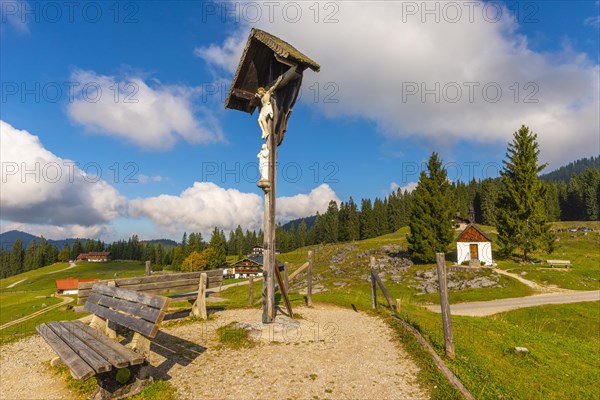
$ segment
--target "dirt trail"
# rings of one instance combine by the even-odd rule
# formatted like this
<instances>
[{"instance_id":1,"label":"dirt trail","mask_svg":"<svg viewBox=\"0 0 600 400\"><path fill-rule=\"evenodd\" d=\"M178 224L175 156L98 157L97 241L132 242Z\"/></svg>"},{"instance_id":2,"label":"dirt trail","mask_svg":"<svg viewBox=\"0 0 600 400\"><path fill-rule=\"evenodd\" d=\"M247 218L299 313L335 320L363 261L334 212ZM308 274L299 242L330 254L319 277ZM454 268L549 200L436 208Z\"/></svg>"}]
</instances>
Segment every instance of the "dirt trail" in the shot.
<instances>
[{"instance_id":1,"label":"dirt trail","mask_svg":"<svg viewBox=\"0 0 600 400\"><path fill-rule=\"evenodd\" d=\"M416 382L418 368L394 338L395 334L382 320L349 310L331 306L318 305L313 308L302 308L294 310L303 317L297 320L278 317L278 323L264 327L260 324L261 310L230 310L216 313L214 320L164 328L154 340L150 361L159 377L168 379L177 389L177 397L183 399L295 398L424 399L428 395ZM57 379L41 364L55 356L39 335L0 348L0 399L73 398L72 394L65 394L64 383ZM224 348L217 341L216 328L235 321L257 326L250 336L257 344L253 347L236 350Z\"/></svg>"},{"instance_id":2,"label":"dirt trail","mask_svg":"<svg viewBox=\"0 0 600 400\"><path fill-rule=\"evenodd\" d=\"M554 293L567 292L571 292L571 290L567 289L560 288L552 286L547 286L541 285L533 281L526 279L519 275L512 273L506 271L498 268L494 268L494 272L513 278L535 290L542 293Z\"/></svg>"},{"instance_id":3,"label":"dirt trail","mask_svg":"<svg viewBox=\"0 0 600 400\"><path fill-rule=\"evenodd\" d=\"M6 323L0 326L0 331L10 326L23 322L27 320L38 316L49 311L60 307L73 301L73 298L69 297L56 296L63 300L59 303L55 304L51 306L48 306L39 311L33 313L23 317Z\"/></svg>"}]
</instances>

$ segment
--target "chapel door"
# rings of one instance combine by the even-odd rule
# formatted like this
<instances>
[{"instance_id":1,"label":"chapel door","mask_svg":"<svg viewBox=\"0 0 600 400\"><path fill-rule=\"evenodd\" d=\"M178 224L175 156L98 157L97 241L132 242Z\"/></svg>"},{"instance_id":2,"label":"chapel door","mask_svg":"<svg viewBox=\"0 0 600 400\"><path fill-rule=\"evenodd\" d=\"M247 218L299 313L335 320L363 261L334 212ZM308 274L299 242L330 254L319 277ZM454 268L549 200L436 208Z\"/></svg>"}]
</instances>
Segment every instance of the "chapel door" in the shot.
<instances>
[{"instance_id":1,"label":"chapel door","mask_svg":"<svg viewBox=\"0 0 600 400\"><path fill-rule=\"evenodd\" d=\"M476 244L470 244L470 259L473 260L477 260L479 259L478 254L478 245Z\"/></svg>"}]
</instances>

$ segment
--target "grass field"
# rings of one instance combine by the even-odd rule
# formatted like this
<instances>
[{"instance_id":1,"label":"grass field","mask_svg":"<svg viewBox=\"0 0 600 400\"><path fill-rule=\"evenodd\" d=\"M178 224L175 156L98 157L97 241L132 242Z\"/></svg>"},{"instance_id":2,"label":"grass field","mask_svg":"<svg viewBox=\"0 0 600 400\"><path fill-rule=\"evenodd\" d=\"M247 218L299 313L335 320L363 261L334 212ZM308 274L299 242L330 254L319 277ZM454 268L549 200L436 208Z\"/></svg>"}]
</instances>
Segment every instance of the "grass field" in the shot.
<instances>
[{"instance_id":1,"label":"grass field","mask_svg":"<svg viewBox=\"0 0 600 400\"><path fill-rule=\"evenodd\" d=\"M95 263L79 262L75 268L65 269L70 265L66 263L59 263L0 280L0 325L34 313L43 309L42 304L49 306L59 303L61 299L53 296L56 290L55 281L59 279L74 278L92 278L107 279L115 277L123 277L143 275L145 270L144 263L131 261L114 261L106 263ZM34 333L36 325L50 321L76 319L83 316L67 309L67 305L45 313L21 323L0 330L0 344L4 344L14 340ZM11 285L17 283L13 288L7 288Z\"/></svg>"},{"instance_id":2,"label":"grass field","mask_svg":"<svg viewBox=\"0 0 600 400\"><path fill-rule=\"evenodd\" d=\"M597 384L600 379L600 302L526 308L483 318L454 316L453 321L457 358L446 362L477 399L581 399L600 398L600 390ZM327 290L313 295L313 301L348 307L384 318L397 333L395 339L404 346L421 367L419 380L435 400L459 398L455 390L447 384L413 336L409 334L381 307L375 312L371 310L370 284L367 280L370 256L380 257L386 253L380 247L392 244L406 250L406 235L409 231L405 228L395 233L359 242L307 247L279 256L279 260L289 262L291 272L306 262L308 249L314 250L314 282ZM103 279L144 274L144 264L137 262L113 262L104 264L84 263L66 271L67 264L57 264L0 281L0 324L40 310L42 303L49 307L60 300L50 296L54 291L54 280L70 277ZM554 229L584 226L592 227L595 231L586 235L582 232L559 232L556 252L550 255L537 253L531 255L541 259L569 259L573 265L568 271L547 269L543 264L519 264L512 260L495 259L499 268L520 274L525 278L544 284L579 290L598 289L600 280L600 222L554 223ZM427 310L422 305L440 302L437 293L421 294L415 287L415 272L432 268L436 265L419 265L406 268L400 274L402 279L395 283L387 276L382 277L392 297L402 299L401 317L419 330L443 358L444 341L440 315ZM532 289L513 279L503 276L500 281L502 288L474 289L450 292L451 303L532 295ZM0 345L33 332L34 326L42 322L82 317L61 307L29 321L0 331ZM210 305L237 308L248 307L248 286L238 286L219 294L228 301ZM297 291L305 286L306 274L300 274L290 297L293 306L304 304L307 298ZM160 398L163 392L173 397L173 388L158 384L151 389ZM262 282L257 280L254 285L254 308L260 298ZM451 264L455 255L452 243L447 256L447 263ZM529 352L524 354L514 351L516 346L529 348ZM495 239L494 227L482 227ZM483 277L492 273L489 269L476 274ZM381 294L378 299L382 307L384 299ZM24 280L12 288L6 286ZM275 300L282 304L278 293Z\"/></svg>"},{"instance_id":3,"label":"grass field","mask_svg":"<svg viewBox=\"0 0 600 400\"><path fill-rule=\"evenodd\" d=\"M600 390L596 383L600 378L600 302L534 307L499 314L483 318L454 316L453 321L457 356L456 360L446 360L451 368L477 399L588 399L600 397ZM359 242L305 248L279 256L279 260L289 262L292 271L307 260L306 252L311 248L314 252L314 275L317 283L325 286L327 291L313 295L313 301L340 305L372 314L370 284L361 277L369 272L369 254L377 257L378 252L364 254L389 243L406 247L406 228L395 233ZM569 259L574 264L570 272L535 270L540 265L520 265L508 260L496 260L500 268L518 272L526 271L528 280L536 273L556 276L554 281L545 278L539 282L577 289L589 289L597 287L600 270L598 266L600 259L598 232L586 235L579 233L560 233L556 253L551 255L533 254L540 259ZM440 315L423 308L422 304L439 302L439 294L417 295L410 278L420 269L432 269L435 265L411 266L403 275L403 280L397 284L384 278L385 284L391 296L402 300L401 316L419 330L442 357L444 341ZM429 357L409 334L382 311L373 314L382 316L398 333L398 340L408 349L421 367L420 380L431 392L432 398L441 399L458 398L456 392L446 384L432 364ZM508 277L502 277L503 288L450 291L450 303L532 295L530 288ZM221 296L227 298L226 307L247 307L247 286L228 289ZM340 264L344 274L336 275L330 267L341 253L348 255ZM290 296L293 306L304 304L305 296L292 292ZM259 300L261 283L257 282L254 289L255 300ZM597 223L573 223L574 226L591 226L595 229L600 228ZM528 348L529 352L525 354L518 353L513 349L518 346ZM344 287L335 287L333 282L346 282ZM569 227L571 224L558 223L555 228ZM495 233L492 227L483 227L494 237ZM379 295L378 302L383 307L384 297ZM446 261L451 262L453 254L449 253ZM298 279L305 280L305 275L301 274Z\"/></svg>"}]
</instances>

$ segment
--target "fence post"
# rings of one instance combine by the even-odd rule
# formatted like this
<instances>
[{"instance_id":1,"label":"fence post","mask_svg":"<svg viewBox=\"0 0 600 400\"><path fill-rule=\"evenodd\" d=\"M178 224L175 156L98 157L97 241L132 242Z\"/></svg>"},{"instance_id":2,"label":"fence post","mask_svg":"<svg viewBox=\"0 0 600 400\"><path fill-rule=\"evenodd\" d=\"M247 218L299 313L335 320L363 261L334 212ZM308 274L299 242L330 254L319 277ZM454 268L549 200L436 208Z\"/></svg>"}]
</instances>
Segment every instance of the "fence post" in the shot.
<instances>
[{"instance_id":1,"label":"fence post","mask_svg":"<svg viewBox=\"0 0 600 400\"><path fill-rule=\"evenodd\" d=\"M248 294L248 305L251 306L253 305L254 291L254 277L252 276L249 277Z\"/></svg>"},{"instance_id":2,"label":"fence post","mask_svg":"<svg viewBox=\"0 0 600 400\"><path fill-rule=\"evenodd\" d=\"M401 311L401 299L396 299L396 312L399 314Z\"/></svg>"},{"instance_id":3,"label":"fence post","mask_svg":"<svg viewBox=\"0 0 600 400\"><path fill-rule=\"evenodd\" d=\"M370 257L370 272L371 282L372 304L372 308L376 310L377 304L376 281L374 274L375 261L375 257Z\"/></svg>"},{"instance_id":4,"label":"fence post","mask_svg":"<svg viewBox=\"0 0 600 400\"><path fill-rule=\"evenodd\" d=\"M440 303L442 315L443 328L445 341L445 348L446 356L451 359L455 359L455 353L451 317L450 306L448 296L448 292L446 274L445 257L444 253L436 253L436 257L440 297Z\"/></svg>"},{"instance_id":5,"label":"fence post","mask_svg":"<svg viewBox=\"0 0 600 400\"><path fill-rule=\"evenodd\" d=\"M289 293L289 273L288 262L285 262L284 265L284 285L286 293Z\"/></svg>"},{"instance_id":6,"label":"fence post","mask_svg":"<svg viewBox=\"0 0 600 400\"><path fill-rule=\"evenodd\" d=\"M313 251L309 249L308 254L308 264L309 262L307 273L307 304L308 306L312 306L312 278L313 256Z\"/></svg>"},{"instance_id":7,"label":"fence post","mask_svg":"<svg viewBox=\"0 0 600 400\"><path fill-rule=\"evenodd\" d=\"M151 263L149 260L145 262L145 274L146 276L150 276L151 274Z\"/></svg>"}]
</instances>

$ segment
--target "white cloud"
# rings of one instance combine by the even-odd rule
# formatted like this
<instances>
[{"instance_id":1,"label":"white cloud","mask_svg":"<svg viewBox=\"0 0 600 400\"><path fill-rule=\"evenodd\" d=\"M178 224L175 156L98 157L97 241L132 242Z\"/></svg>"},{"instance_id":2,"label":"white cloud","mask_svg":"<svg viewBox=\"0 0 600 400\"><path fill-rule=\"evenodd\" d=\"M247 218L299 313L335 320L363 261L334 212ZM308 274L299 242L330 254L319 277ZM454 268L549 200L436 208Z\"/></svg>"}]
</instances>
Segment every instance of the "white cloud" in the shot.
<instances>
[{"instance_id":1,"label":"white cloud","mask_svg":"<svg viewBox=\"0 0 600 400\"><path fill-rule=\"evenodd\" d=\"M138 177L138 181L143 184L150 182L154 183L158 183L162 181L163 177L159 175L150 176L143 174L139 174Z\"/></svg>"},{"instance_id":2,"label":"white cloud","mask_svg":"<svg viewBox=\"0 0 600 400\"><path fill-rule=\"evenodd\" d=\"M249 229L259 229L263 214L261 197L252 193L243 193L235 189L225 189L209 182L195 182L192 187L186 189L178 196L164 194L156 197L136 199L130 201L130 217L147 217L159 228L172 234L187 231L201 232L206 235L216 226L226 230L235 229L238 224Z\"/></svg>"},{"instance_id":3,"label":"white cloud","mask_svg":"<svg viewBox=\"0 0 600 400\"><path fill-rule=\"evenodd\" d=\"M19 130L4 121L0 121L0 135L1 139L0 158L2 162L2 188L0 192L1 220L17 223L51 225L68 225L90 227L108 222L117 217L126 213L127 203L125 198L106 182L96 177L84 175L73 161L60 158L44 148L38 137L24 130Z\"/></svg>"},{"instance_id":4,"label":"white cloud","mask_svg":"<svg viewBox=\"0 0 600 400\"><path fill-rule=\"evenodd\" d=\"M77 96L69 102L67 110L69 116L73 121L82 125L94 132L123 139L143 148L154 150L168 150L179 140L184 140L190 143L207 143L223 140L223 134L217 121L206 107L193 105L192 98L198 94L198 90L183 86L170 86L157 83L150 86L141 78L133 76L121 79L113 76L100 75L92 71L77 70L71 76L71 81L78 83L74 90ZM203 114L201 120L196 117L195 113Z\"/></svg>"},{"instance_id":5,"label":"white cloud","mask_svg":"<svg viewBox=\"0 0 600 400\"><path fill-rule=\"evenodd\" d=\"M589 17L584 20L584 25L595 27L597 28L600 27L600 16L592 16L594 17Z\"/></svg>"},{"instance_id":6,"label":"white cloud","mask_svg":"<svg viewBox=\"0 0 600 400\"><path fill-rule=\"evenodd\" d=\"M374 122L382 134L393 138L415 137L440 145L465 140L482 144L505 145L522 124L528 125L539 137L543 160L555 165L591 154L599 147L600 68L584 54L575 52L567 47L559 54L535 52L528 47L527 38L515 32L519 21L504 7L500 21L491 22L495 10L486 9L490 3L451 2L461 8L461 16L455 24L450 22L454 17L442 2L375 2L366 7L363 1L336 3L338 23L323 23L323 18L335 10L330 8L321 13L319 23L315 23L314 5L310 2L295 4L302 8L302 17L293 23L281 17L283 8L277 9L271 22L266 3L262 6L263 18L253 25L281 37L318 62L322 66L320 74L305 72L303 87L307 88L317 84L320 90L316 104L312 96L303 96L303 101L311 103L316 110L330 117L358 116ZM231 34L220 47L213 45L195 53L210 63L230 73L234 71L250 27L243 24L239 30ZM437 24L434 15L425 15L421 8L437 6L440 10ZM433 93L422 97L423 89L435 91L440 99L437 103ZM407 12L407 3L418 9L414 16ZM334 97L338 103L324 102L326 94ZM493 102L498 88L503 92L497 102ZM409 95L411 89L418 90L417 94ZM462 96L454 101L459 89ZM331 81L335 86L325 87Z\"/></svg>"},{"instance_id":7,"label":"white cloud","mask_svg":"<svg viewBox=\"0 0 600 400\"><path fill-rule=\"evenodd\" d=\"M418 184L418 182L408 182L405 186L401 186L395 182L390 183L390 191L393 192L397 191L399 188L403 194L406 191L411 192L415 190Z\"/></svg>"},{"instance_id":8,"label":"white cloud","mask_svg":"<svg viewBox=\"0 0 600 400\"><path fill-rule=\"evenodd\" d=\"M340 200L328 184L322 184L314 189L308 194L299 194L294 196L278 198L277 207L277 216L284 222L298 218L315 215L317 212L324 213L327 209L330 201L333 200L339 203Z\"/></svg>"},{"instance_id":9,"label":"white cloud","mask_svg":"<svg viewBox=\"0 0 600 400\"><path fill-rule=\"evenodd\" d=\"M204 236L209 236L212 229L216 226L226 231L234 229L239 225L250 230L257 230L262 228L264 212L262 196L254 193L243 193L236 189L226 189L209 182L195 182L192 187L188 188L177 196L164 194L156 197L135 199L130 201L129 208L129 217L134 218L148 218L160 229L165 231L172 235L180 234L184 231L201 232ZM340 201L334 191L328 185L324 184L312 190L309 194L299 194L294 196L278 198L277 211L278 222L286 222L292 219L314 215L318 211L322 213L326 210L330 200Z\"/></svg>"},{"instance_id":10,"label":"white cloud","mask_svg":"<svg viewBox=\"0 0 600 400\"><path fill-rule=\"evenodd\" d=\"M45 225L21 223L8 223L2 225L1 232L16 230L29 233L38 236L43 236L48 239L59 240L67 238L103 238L112 237L116 239L122 239L117 234L114 229L103 224L99 225L86 226L74 224L68 224L60 226L56 225Z\"/></svg>"},{"instance_id":11,"label":"white cloud","mask_svg":"<svg viewBox=\"0 0 600 400\"><path fill-rule=\"evenodd\" d=\"M28 18L33 19L32 15L27 13L26 11L34 9L27 1L4 0L0 0L0 17L2 22L0 25L0 32L4 32L5 28L5 23L15 29L19 33L29 33Z\"/></svg>"}]
</instances>

